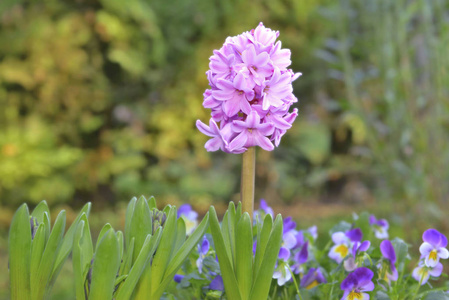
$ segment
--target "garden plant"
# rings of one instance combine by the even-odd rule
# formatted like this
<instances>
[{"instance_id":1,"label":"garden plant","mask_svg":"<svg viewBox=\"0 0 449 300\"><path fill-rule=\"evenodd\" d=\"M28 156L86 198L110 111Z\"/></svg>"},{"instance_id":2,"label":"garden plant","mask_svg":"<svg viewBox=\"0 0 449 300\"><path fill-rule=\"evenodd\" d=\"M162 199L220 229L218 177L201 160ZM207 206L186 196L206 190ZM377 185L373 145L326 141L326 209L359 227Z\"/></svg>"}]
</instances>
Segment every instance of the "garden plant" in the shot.
<instances>
[{"instance_id":1,"label":"garden plant","mask_svg":"<svg viewBox=\"0 0 449 300\"><path fill-rule=\"evenodd\" d=\"M154 197L133 198L128 204L123 232L115 229L109 224L103 226L94 244L89 224L90 203L85 205L69 228L65 233L65 212L61 210L52 227L49 208L44 200L30 213L25 203L16 211L10 227L9 240L9 266L11 298L15 300L29 299L38 300L48 298L60 272L70 253L73 272L74 297L78 300L117 299L211 299L245 300L273 299L340 299L344 300L391 299L448 299L449 282L444 281L442 260L449 258L446 235L435 229L428 229L422 235L422 243L418 251L411 250L408 244L399 238L389 238L389 222L366 213L356 214L351 222L339 222L329 232L329 236L319 239L317 226L301 229L290 216L274 215L273 209L262 199L258 209L254 211L255 167L256 147L270 152L280 144L281 139L292 126L299 111L290 108L297 100L293 93L292 82L302 75L287 68L291 65L290 50L282 48L278 32L265 27L261 22L255 29L227 39L221 49L213 51L207 73L210 89L205 91L203 106L212 110L209 125L197 120L197 128L211 138L205 145L207 151L221 151L242 157L241 190L241 203L230 202L220 222L214 207L198 223L198 215L188 203L177 207L168 205L159 210Z\"/></svg>"}]
</instances>

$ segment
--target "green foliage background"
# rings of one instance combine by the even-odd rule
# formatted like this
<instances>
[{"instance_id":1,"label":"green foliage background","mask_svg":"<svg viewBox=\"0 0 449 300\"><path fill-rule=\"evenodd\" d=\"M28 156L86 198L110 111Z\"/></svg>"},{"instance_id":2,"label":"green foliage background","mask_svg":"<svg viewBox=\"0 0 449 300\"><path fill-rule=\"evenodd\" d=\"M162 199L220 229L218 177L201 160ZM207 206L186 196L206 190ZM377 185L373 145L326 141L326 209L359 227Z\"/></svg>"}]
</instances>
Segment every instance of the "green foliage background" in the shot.
<instances>
[{"instance_id":1,"label":"green foliage background","mask_svg":"<svg viewBox=\"0 0 449 300\"><path fill-rule=\"evenodd\" d=\"M448 198L449 167L448 74L449 19L447 2L442 0L383 0L361 1L352 0L216 1L188 0L144 0L10 1L0 2L0 204L15 207L23 201L36 203L44 198L52 205L65 202L76 203L89 201L109 203L128 199L137 194L156 195L161 201L208 203L233 199L239 191L239 156L220 153L208 154L203 147L207 138L197 131L194 124L196 119L207 120L210 112L202 107L202 94L207 87L206 72L212 50L220 47L226 37L255 28L261 20L268 27L279 30L283 46L292 50L292 68L305 74L293 85L301 114L278 148L272 153L258 152L257 196L289 202L306 197L368 201L372 199L399 199L411 204L424 200L438 203Z\"/></svg>"}]
</instances>

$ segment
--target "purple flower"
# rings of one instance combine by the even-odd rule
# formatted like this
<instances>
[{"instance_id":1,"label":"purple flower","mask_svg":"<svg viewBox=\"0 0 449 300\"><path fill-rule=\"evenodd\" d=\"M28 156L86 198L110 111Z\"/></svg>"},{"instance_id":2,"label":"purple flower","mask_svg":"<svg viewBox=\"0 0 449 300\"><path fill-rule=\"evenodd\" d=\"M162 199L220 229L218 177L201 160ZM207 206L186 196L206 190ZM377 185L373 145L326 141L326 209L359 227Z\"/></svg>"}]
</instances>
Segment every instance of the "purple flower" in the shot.
<instances>
[{"instance_id":1,"label":"purple flower","mask_svg":"<svg viewBox=\"0 0 449 300\"><path fill-rule=\"evenodd\" d=\"M271 30L260 23L257 28L234 37L228 37L221 49L213 51L209 65L210 69L206 72L210 87L204 94L203 106L211 110L211 119L209 128L198 120L197 127L201 132L212 138L206 144L205 148L209 151L215 151L220 150L231 153L241 153L246 151L248 147L259 146L266 150L270 151L274 149L272 141L278 146L281 138L291 126L297 115L297 109L289 113L290 106L298 100L293 94L292 82L302 75L289 69L291 52L287 49L281 49L281 42L276 42L280 32ZM253 115L258 114L258 119ZM214 122L220 122L219 126Z\"/></svg>"},{"instance_id":2,"label":"purple flower","mask_svg":"<svg viewBox=\"0 0 449 300\"><path fill-rule=\"evenodd\" d=\"M378 263L379 272L379 276L387 282L392 281L396 281L398 278L398 274L397 270L395 266L396 260L396 254L394 248L390 240L383 240L380 245L380 249L383 256L382 261Z\"/></svg>"},{"instance_id":3,"label":"purple flower","mask_svg":"<svg viewBox=\"0 0 449 300\"><path fill-rule=\"evenodd\" d=\"M359 242L354 242L352 249L352 253L348 259L344 261L344 267L346 271L352 271L356 269L362 262L363 264L363 255L362 257L362 261L361 261L357 258L357 254L360 252L364 252L368 250L371 244L370 241L365 241L361 243Z\"/></svg>"},{"instance_id":4,"label":"purple flower","mask_svg":"<svg viewBox=\"0 0 449 300\"><path fill-rule=\"evenodd\" d=\"M440 258L443 259L447 259L449 256L449 252L446 248L448 242L445 236L435 229L427 229L423 234L423 244L421 244L420 249L421 257L425 259L424 261L426 266L433 268L438 264Z\"/></svg>"},{"instance_id":5,"label":"purple flower","mask_svg":"<svg viewBox=\"0 0 449 300\"><path fill-rule=\"evenodd\" d=\"M203 265L203 261L209 250L210 246L208 239L204 236L202 241L201 244L198 244L198 249L199 257L196 262L197 267L200 274L202 273Z\"/></svg>"},{"instance_id":6,"label":"purple flower","mask_svg":"<svg viewBox=\"0 0 449 300\"><path fill-rule=\"evenodd\" d=\"M186 226L186 233L189 235L194 231L198 224L198 213L192 209L191 205L189 204L184 204L179 207L177 214L178 218L183 218Z\"/></svg>"},{"instance_id":7,"label":"purple flower","mask_svg":"<svg viewBox=\"0 0 449 300\"><path fill-rule=\"evenodd\" d=\"M288 262L282 260L280 261L279 261L277 266L273 274L273 279L277 279L277 283L279 286L283 286L286 282L290 281L292 277L289 267Z\"/></svg>"},{"instance_id":8,"label":"purple flower","mask_svg":"<svg viewBox=\"0 0 449 300\"><path fill-rule=\"evenodd\" d=\"M247 148L253 146L259 146L265 150L270 151L274 149L274 146L266 136L271 134L273 132L274 128L273 124L260 122L260 116L253 110L247 117L246 121L235 120L232 127L233 131L239 133L229 144L229 150L232 151L243 147Z\"/></svg>"},{"instance_id":9,"label":"purple flower","mask_svg":"<svg viewBox=\"0 0 449 300\"><path fill-rule=\"evenodd\" d=\"M301 251L296 252L293 258L294 263L292 267L292 271L296 274L302 273L304 272L303 267L303 263L304 265L307 261L308 257L308 242L305 242L302 246L300 250Z\"/></svg>"},{"instance_id":10,"label":"purple flower","mask_svg":"<svg viewBox=\"0 0 449 300\"><path fill-rule=\"evenodd\" d=\"M319 268L311 268L303 278L301 278L300 286L303 288L310 289L320 284L321 283L325 283L327 282L324 276Z\"/></svg>"},{"instance_id":11,"label":"purple flower","mask_svg":"<svg viewBox=\"0 0 449 300\"><path fill-rule=\"evenodd\" d=\"M175 282L180 283L185 276L184 275L176 274L175 273L174 280Z\"/></svg>"},{"instance_id":12,"label":"purple flower","mask_svg":"<svg viewBox=\"0 0 449 300\"><path fill-rule=\"evenodd\" d=\"M369 300L370 296L365 292L372 291L374 288L374 283L371 281L374 274L370 269L363 267L357 269L353 272L349 274L345 280L341 284L341 288L344 292L343 296L340 300L353 300L357 299L364 300Z\"/></svg>"},{"instance_id":13,"label":"purple flower","mask_svg":"<svg viewBox=\"0 0 449 300\"><path fill-rule=\"evenodd\" d=\"M389 235L388 234L389 224L387 220L383 219L379 219L378 221L374 215L371 215L369 219L369 222L371 226L372 226L376 237L380 239L387 239Z\"/></svg>"},{"instance_id":14,"label":"purple flower","mask_svg":"<svg viewBox=\"0 0 449 300\"><path fill-rule=\"evenodd\" d=\"M223 291L224 289L224 285L222 277L219 275L217 275L210 283L209 288L210 290L214 290Z\"/></svg>"},{"instance_id":15,"label":"purple flower","mask_svg":"<svg viewBox=\"0 0 449 300\"><path fill-rule=\"evenodd\" d=\"M413 270L412 277L416 280L422 285L426 284L430 276L437 277L438 277L442 274L443 266L439 261L434 267L430 267L426 265L423 261L420 261L417 267Z\"/></svg>"},{"instance_id":16,"label":"purple flower","mask_svg":"<svg viewBox=\"0 0 449 300\"><path fill-rule=\"evenodd\" d=\"M344 233L345 232L336 232L332 235L332 239L335 244L331 249L328 255L331 259L335 260L337 263L341 263L346 256L350 254L350 250L354 245L355 242L360 242L362 238L362 234L361 229L357 228L348 231Z\"/></svg>"}]
</instances>

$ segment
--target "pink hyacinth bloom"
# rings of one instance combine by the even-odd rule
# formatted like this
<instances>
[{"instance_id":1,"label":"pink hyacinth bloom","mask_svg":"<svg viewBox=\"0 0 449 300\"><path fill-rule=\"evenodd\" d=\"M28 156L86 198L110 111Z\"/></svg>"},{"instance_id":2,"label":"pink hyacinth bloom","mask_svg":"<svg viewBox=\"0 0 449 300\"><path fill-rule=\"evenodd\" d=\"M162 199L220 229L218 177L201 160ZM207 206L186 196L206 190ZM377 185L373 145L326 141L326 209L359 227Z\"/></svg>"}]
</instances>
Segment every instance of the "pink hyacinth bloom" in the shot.
<instances>
[{"instance_id":1,"label":"pink hyacinth bloom","mask_svg":"<svg viewBox=\"0 0 449 300\"><path fill-rule=\"evenodd\" d=\"M262 148L269 151L273 150L274 146L266 136L267 135L271 135L274 129L273 125L269 123L260 124L260 118L258 114L253 110L247 117L246 121L233 121L233 125L232 129L236 132L239 132L239 135L229 144L229 148L231 151L242 147L260 146Z\"/></svg>"},{"instance_id":2,"label":"pink hyacinth bloom","mask_svg":"<svg viewBox=\"0 0 449 300\"><path fill-rule=\"evenodd\" d=\"M204 92L203 106L211 111L211 120L208 126L198 120L197 126L200 131L211 138L205 146L208 151L220 150L231 153L244 153L248 147L259 146L266 150L270 151L274 149L273 142L278 146L282 137L291 126L297 115L297 108L289 112L291 105L298 100L293 94L292 82L302 75L286 68L291 64L291 50L281 48L281 42L276 40L279 36L279 32L266 28L261 22L255 29L233 37L228 37L220 49L214 51L209 64L210 69L206 72L210 88Z\"/></svg>"}]
</instances>

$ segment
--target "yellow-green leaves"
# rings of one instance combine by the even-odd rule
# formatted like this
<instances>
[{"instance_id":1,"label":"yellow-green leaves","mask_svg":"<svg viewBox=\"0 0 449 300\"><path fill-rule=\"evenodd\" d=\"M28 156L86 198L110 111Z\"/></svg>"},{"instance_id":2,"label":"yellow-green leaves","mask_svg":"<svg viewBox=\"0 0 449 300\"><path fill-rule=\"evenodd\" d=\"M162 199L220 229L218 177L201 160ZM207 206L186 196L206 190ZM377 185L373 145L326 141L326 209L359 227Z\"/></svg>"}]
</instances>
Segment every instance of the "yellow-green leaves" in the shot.
<instances>
[{"instance_id":1,"label":"yellow-green leaves","mask_svg":"<svg viewBox=\"0 0 449 300\"><path fill-rule=\"evenodd\" d=\"M30 274L31 240L31 235L29 214L28 207L24 203L17 211L14 216L11 224L9 236L9 261L10 275L11 297L13 299L30 299Z\"/></svg>"},{"instance_id":2,"label":"yellow-green leaves","mask_svg":"<svg viewBox=\"0 0 449 300\"><path fill-rule=\"evenodd\" d=\"M9 239L9 252L11 295L11 299L33 299L40 300L48 297L48 294L62 266L72 250L72 246L74 234L80 220L84 218L87 223L87 215L90 210L90 204L86 204L64 237L66 220L65 211L61 211L56 219L52 229L50 222L50 212L46 202L42 201L36 207L30 216L27 205L23 204L17 211L13 219L10 230Z\"/></svg>"},{"instance_id":3,"label":"yellow-green leaves","mask_svg":"<svg viewBox=\"0 0 449 300\"><path fill-rule=\"evenodd\" d=\"M255 258L253 255L253 236L251 220L247 213L241 213L241 205L239 204L236 210L233 203L231 202L228 209L223 218L221 228L214 208L210 207L210 225L225 288L226 293L229 299L244 300L248 300L267 299L270 287L275 264L278 256L282 238L282 217L278 215L273 225L272 219L270 215L266 216L262 226L256 225L257 231L256 238L257 242Z\"/></svg>"}]
</instances>

